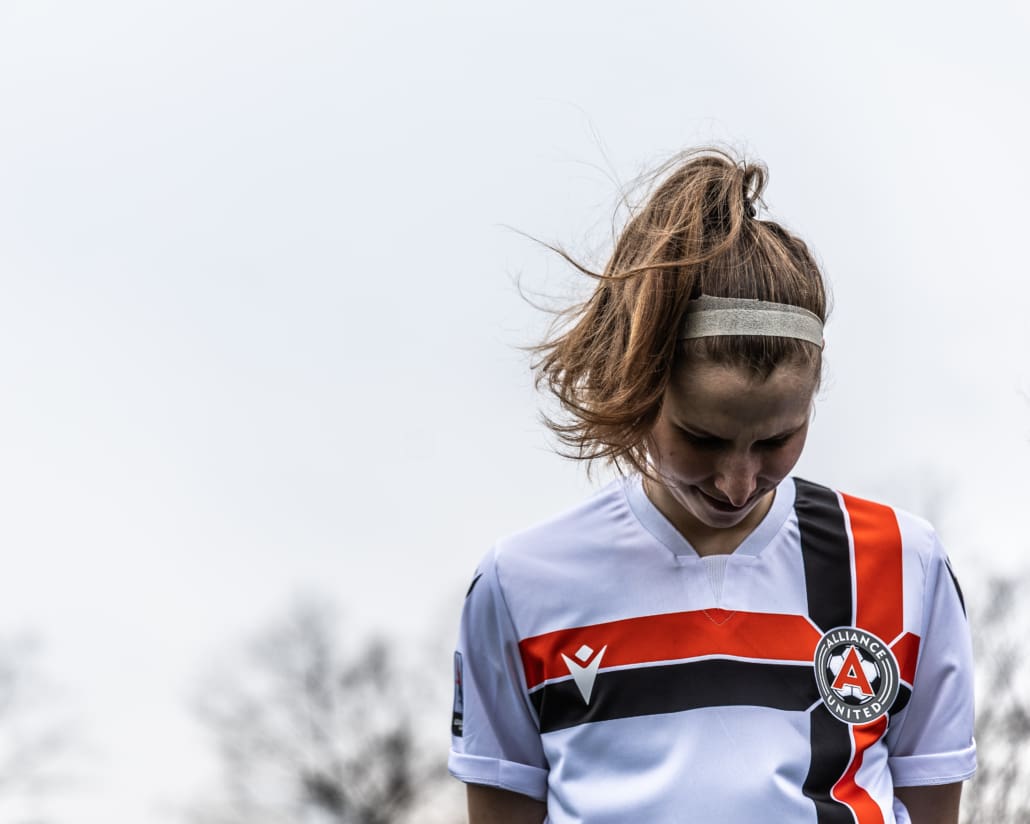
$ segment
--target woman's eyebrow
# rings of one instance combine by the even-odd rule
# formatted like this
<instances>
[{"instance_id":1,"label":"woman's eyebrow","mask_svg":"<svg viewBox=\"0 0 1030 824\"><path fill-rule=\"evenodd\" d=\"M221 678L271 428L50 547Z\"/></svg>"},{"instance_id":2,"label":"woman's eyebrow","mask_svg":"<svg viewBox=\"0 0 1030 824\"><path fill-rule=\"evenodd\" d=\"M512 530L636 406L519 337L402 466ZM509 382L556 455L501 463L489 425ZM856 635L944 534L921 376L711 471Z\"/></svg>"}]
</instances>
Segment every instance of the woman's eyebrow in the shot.
<instances>
[{"instance_id":1,"label":"woman's eyebrow","mask_svg":"<svg viewBox=\"0 0 1030 824\"><path fill-rule=\"evenodd\" d=\"M775 434L769 435L758 440L760 441L774 441L787 439L797 433L804 427L804 423L800 424L800 425L783 430Z\"/></svg>"},{"instance_id":2,"label":"woman's eyebrow","mask_svg":"<svg viewBox=\"0 0 1030 824\"><path fill-rule=\"evenodd\" d=\"M674 424L681 429L696 437L722 441L727 441L732 440L719 435L715 434L697 426L673 420ZM761 438L760 441L773 441L787 438L799 432L804 426L805 422L793 427L789 428L781 432Z\"/></svg>"},{"instance_id":3,"label":"woman's eyebrow","mask_svg":"<svg viewBox=\"0 0 1030 824\"><path fill-rule=\"evenodd\" d=\"M762 440L775 440L784 439L794 435L804 428L806 422L802 422L802 423L794 427L788 429L764 439Z\"/></svg>"}]
</instances>

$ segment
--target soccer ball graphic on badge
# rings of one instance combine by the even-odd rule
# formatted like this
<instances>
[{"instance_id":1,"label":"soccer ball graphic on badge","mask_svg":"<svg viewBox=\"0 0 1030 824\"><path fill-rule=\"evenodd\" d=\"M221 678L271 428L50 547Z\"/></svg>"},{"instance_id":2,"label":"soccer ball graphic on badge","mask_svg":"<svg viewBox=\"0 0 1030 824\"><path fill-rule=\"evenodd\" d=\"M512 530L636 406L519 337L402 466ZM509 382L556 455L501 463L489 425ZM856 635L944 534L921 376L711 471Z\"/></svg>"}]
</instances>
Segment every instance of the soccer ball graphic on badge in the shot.
<instances>
[{"instance_id":1,"label":"soccer ball graphic on badge","mask_svg":"<svg viewBox=\"0 0 1030 824\"><path fill-rule=\"evenodd\" d=\"M880 673L875 663L866 656L861 648L855 645L840 646L832 652L827 661L828 680L832 690L843 700L849 704L857 705L863 703L878 692L880 687Z\"/></svg>"},{"instance_id":2,"label":"soccer ball graphic on badge","mask_svg":"<svg viewBox=\"0 0 1030 824\"><path fill-rule=\"evenodd\" d=\"M889 645L872 633L862 628L842 626L827 631L817 643L813 660L813 671L819 695L826 710L840 721L849 724L868 724L885 716L893 707L900 690L900 672L898 663Z\"/></svg>"}]
</instances>

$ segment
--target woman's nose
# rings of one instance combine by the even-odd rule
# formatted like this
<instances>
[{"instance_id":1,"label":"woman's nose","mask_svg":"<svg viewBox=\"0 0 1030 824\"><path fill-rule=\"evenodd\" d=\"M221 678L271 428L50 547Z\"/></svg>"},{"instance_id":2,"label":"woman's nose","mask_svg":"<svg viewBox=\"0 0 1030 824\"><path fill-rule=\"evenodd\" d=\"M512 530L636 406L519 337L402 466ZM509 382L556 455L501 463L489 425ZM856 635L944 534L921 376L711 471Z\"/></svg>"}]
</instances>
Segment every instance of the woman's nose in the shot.
<instances>
[{"instance_id":1,"label":"woman's nose","mask_svg":"<svg viewBox=\"0 0 1030 824\"><path fill-rule=\"evenodd\" d=\"M715 480L715 486L733 506L742 506L753 494L757 490L758 461L755 455L743 453L727 455L718 463Z\"/></svg>"}]
</instances>

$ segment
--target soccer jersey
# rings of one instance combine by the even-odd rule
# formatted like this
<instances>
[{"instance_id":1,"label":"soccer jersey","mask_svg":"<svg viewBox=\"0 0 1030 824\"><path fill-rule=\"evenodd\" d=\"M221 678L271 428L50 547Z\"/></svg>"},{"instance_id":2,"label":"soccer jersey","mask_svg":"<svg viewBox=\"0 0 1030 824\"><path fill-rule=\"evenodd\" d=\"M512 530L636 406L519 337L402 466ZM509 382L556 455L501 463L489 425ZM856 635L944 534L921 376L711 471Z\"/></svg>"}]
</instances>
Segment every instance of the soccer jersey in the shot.
<instances>
[{"instance_id":1,"label":"soccer jersey","mask_svg":"<svg viewBox=\"0 0 1030 824\"><path fill-rule=\"evenodd\" d=\"M779 484L769 513L734 552L716 564L705 561L648 499L638 476L613 481L588 501L550 521L499 541L480 563L466 599L455 660L455 701L449 771L463 781L509 789L546 802L549 824L624 824L631 821L748 824L761 820L821 824L906 824L908 817L892 788L962 781L974 774L972 668L969 635L960 593L933 529L919 518L791 477Z\"/></svg>"}]
</instances>

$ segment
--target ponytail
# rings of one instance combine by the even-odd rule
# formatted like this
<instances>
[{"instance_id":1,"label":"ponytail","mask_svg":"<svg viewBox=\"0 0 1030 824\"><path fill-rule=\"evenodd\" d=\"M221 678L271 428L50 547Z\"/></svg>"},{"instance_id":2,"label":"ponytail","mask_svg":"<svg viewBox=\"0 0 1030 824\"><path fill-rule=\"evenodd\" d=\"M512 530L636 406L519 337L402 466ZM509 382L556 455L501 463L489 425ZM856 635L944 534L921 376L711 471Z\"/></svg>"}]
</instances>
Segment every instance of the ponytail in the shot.
<instances>
[{"instance_id":1,"label":"ponytail","mask_svg":"<svg viewBox=\"0 0 1030 824\"><path fill-rule=\"evenodd\" d=\"M720 336L678 341L678 331L689 302L701 296L756 299L799 306L826 320L826 294L822 276L805 244L775 222L756 219L768 172L762 164L738 162L728 151L702 148L682 154L656 172L656 188L627 221L602 272L597 274L557 249L576 268L598 281L591 297L559 313L550 338L534 347L536 383L556 395L567 420L544 419L568 449L564 454L575 459L608 461L622 471L627 465L646 473L646 440L657 418L672 370L699 356L724 365L744 366L763 379L784 361L799 359L820 366L819 348L797 339L759 336Z\"/></svg>"}]
</instances>

